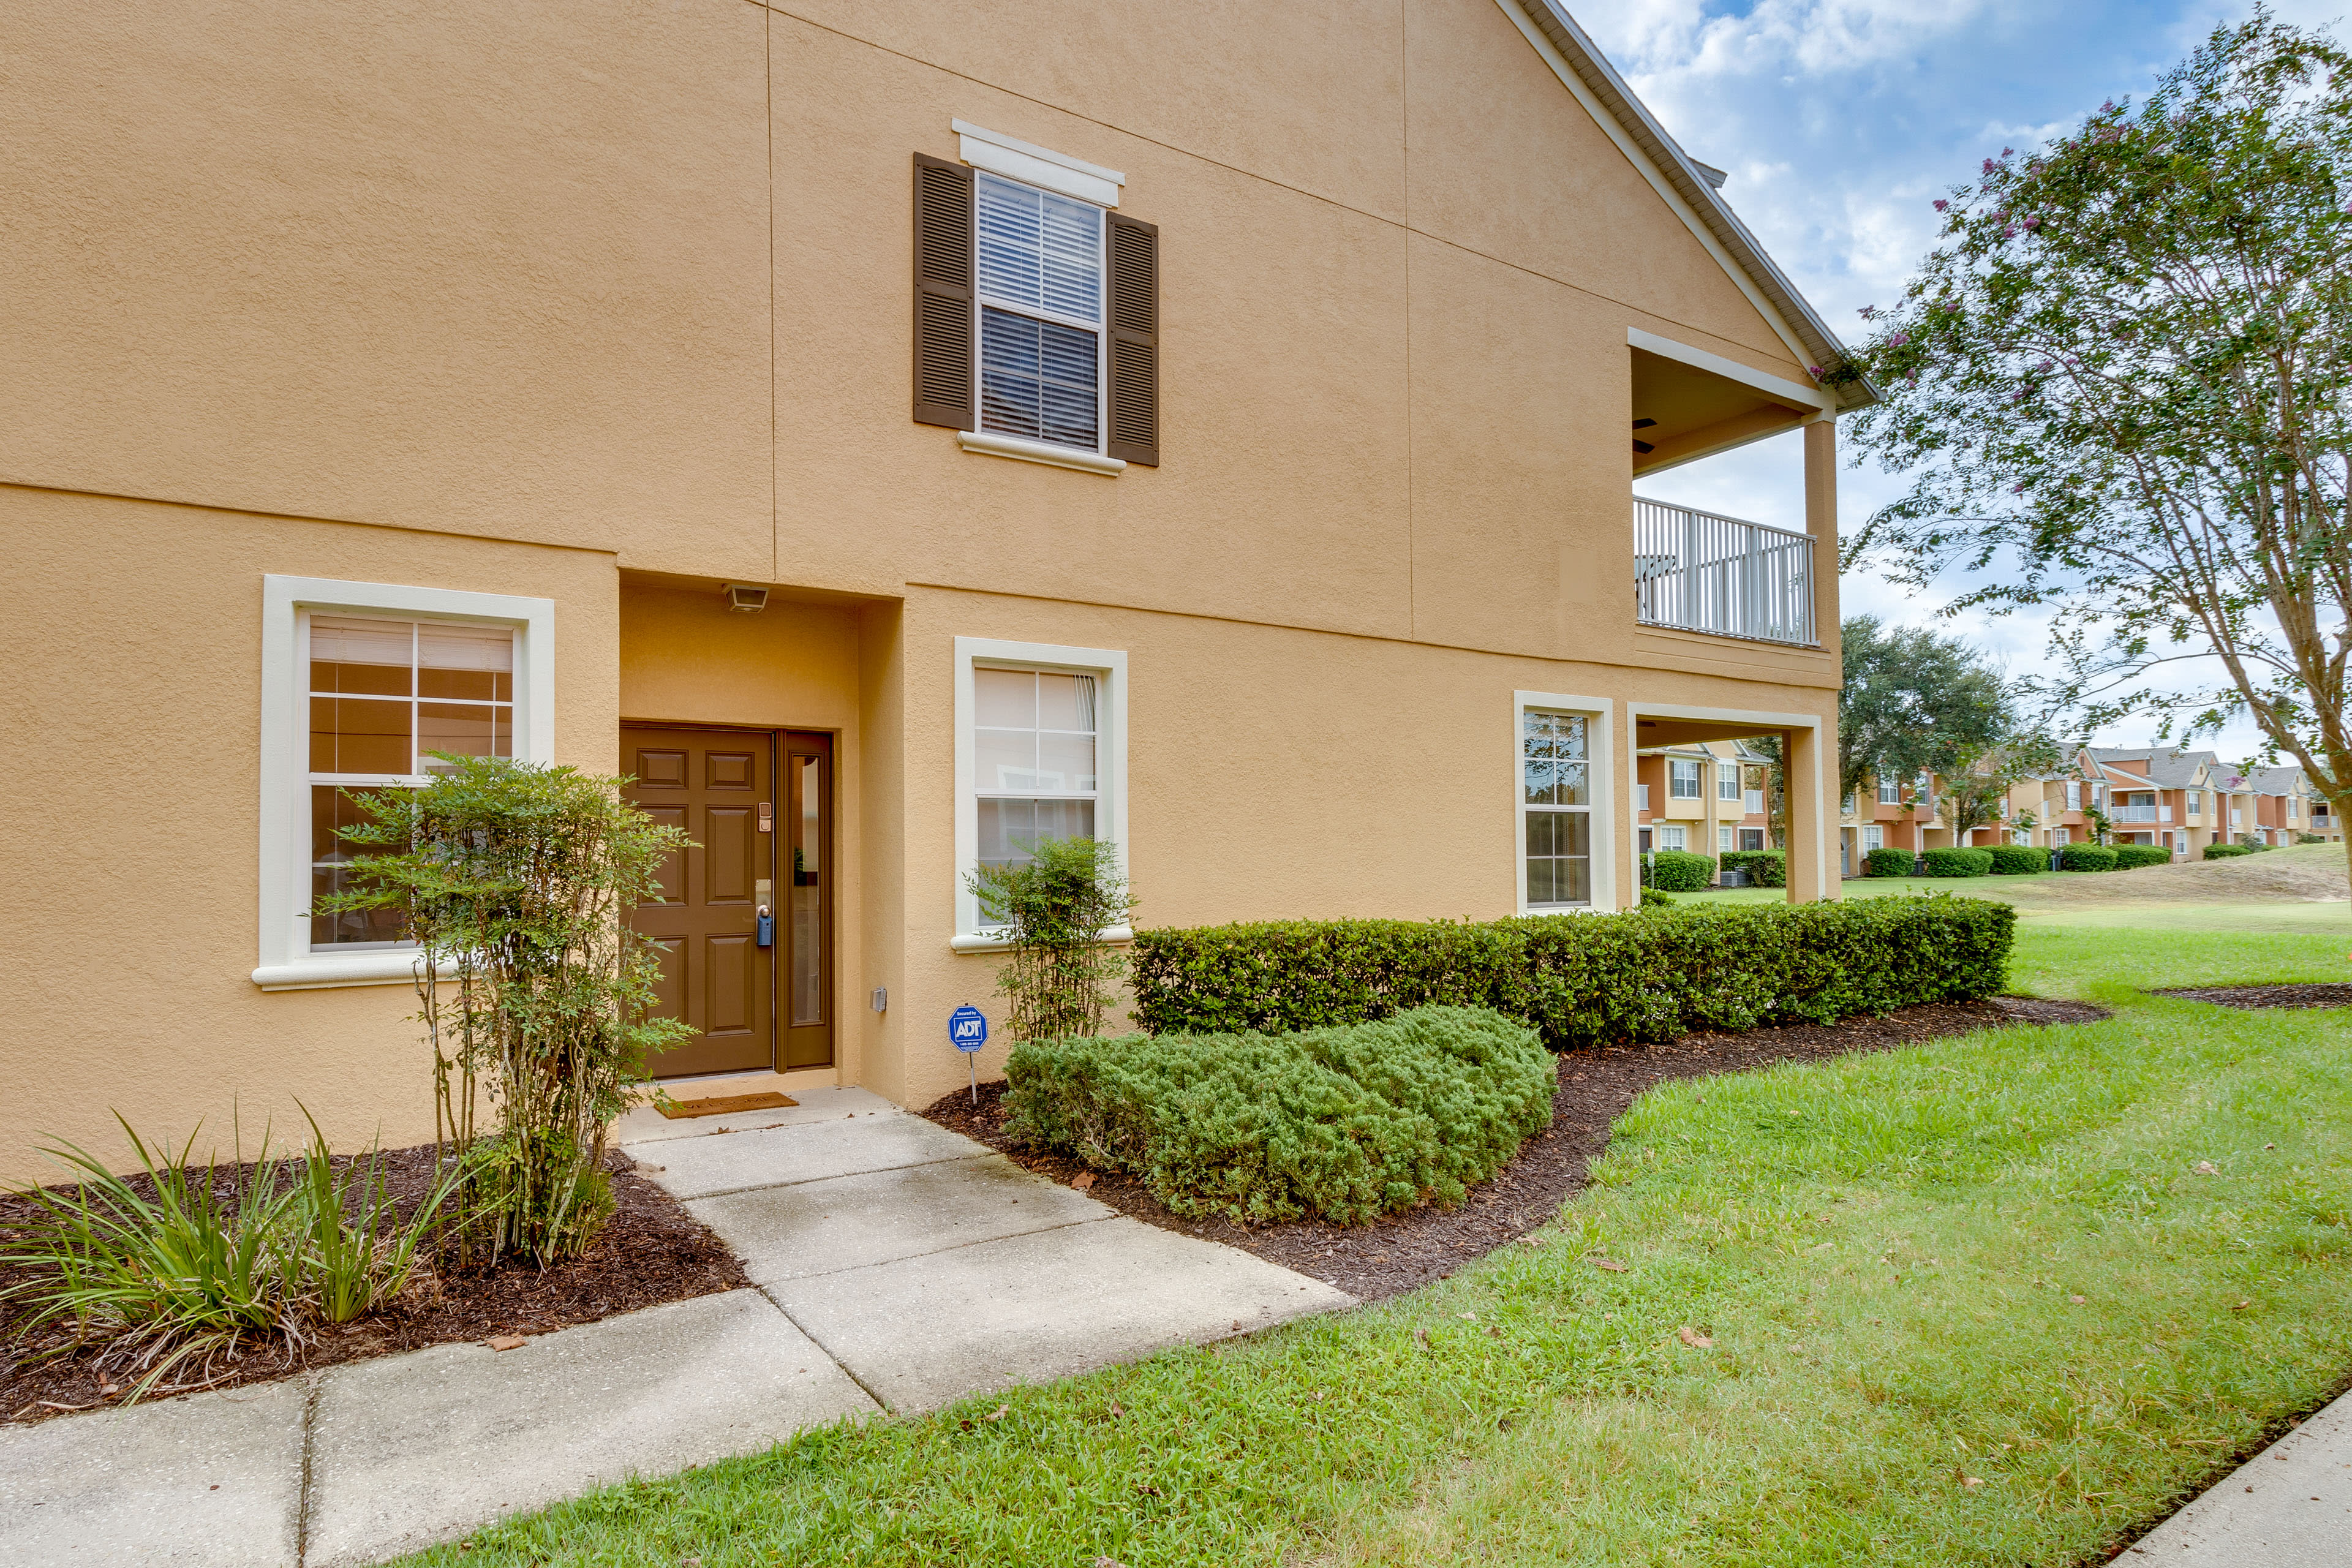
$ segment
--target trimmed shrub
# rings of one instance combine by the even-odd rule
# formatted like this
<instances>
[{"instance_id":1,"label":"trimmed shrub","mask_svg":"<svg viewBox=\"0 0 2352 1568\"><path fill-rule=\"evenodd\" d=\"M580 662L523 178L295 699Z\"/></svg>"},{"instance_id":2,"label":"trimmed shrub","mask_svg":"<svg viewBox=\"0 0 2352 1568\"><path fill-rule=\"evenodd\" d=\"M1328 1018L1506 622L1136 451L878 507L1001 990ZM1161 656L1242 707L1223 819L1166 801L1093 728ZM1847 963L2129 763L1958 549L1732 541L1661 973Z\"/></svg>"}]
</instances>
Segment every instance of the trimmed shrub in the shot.
<instances>
[{"instance_id":1,"label":"trimmed shrub","mask_svg":"<svg viewBox=\"0 0 2352 1568\"><path fill-rule=\"evenodd\" d=\"M2322 835L2306 832L2299 832L2296 839L2297 845L2304 845L2322 843L2326 841Z\"/></svg>"},{"instance_id":2,"label":"trimmed shrub","mask_svg":"<svg viewBox=\"0 0 2352 1568\"><path fill-rule=\"evenodd\" d=\"M1653 854L1651 885L1664 891L1696 891L1707 888L1714 881L1715 863L1708 856L1685 851L1662 850Z\"/></svg>"},{"instance_id":3,"label":"trimmed shrub","mask_svg":"<svg viewBox=\"0 0 2352 1568\"><path fill-rule=\"evenodd\" d=\"M2122 870L2170 863L2173 858L2169 849L2159 846L2136 845L2115 846L2116 869Z\"/></svg>"},{"instance_id":4,"label":"trimmed shrub","mask_svg":"<svg viewBox=\"0 0 2352 1568\"><path fill-rule=\"evenodd\" d=\"M1899 878L1912 875L1917 859L1913 851L1895 847L1883 847L1869 851L1865 857L1866 875L1876 878Z\"/></svg>"},{"instance_id":5,"label":"trimmed shrub","mask_svg":"<svg viewBox=\"0 0 2352 1568\"><path fill-rule=\"evenodd\" d=\"M2112 848L2089 844L2076 845L2069 844L2060 849L2060 869L2067 871L2095 872L2113 870L2116 860L2116 852Z\"/></svg>"},{"instance_id":6,"label":"trimmed shrub","mask_svg":"<svg viewBox=\"0 0 2352 1568\"><path fill-rule=\"evenodd\" d=\"M2251 855L2252 851L2248 846L2220 843L2207 845L2203 851L2203 859L2215 860Z\"/></svg>"},{"instance_id":7,"label":"trimmed shrub","mask_svg":"<svg viewBox=\"0 0 2352 1568\"><path fill-rule=\"evenodd\" d=\"M2024 846L2005 845L1991 847L1989 852L1992 858L1990 871L1996 875L2016 875L2039 873L2047 868L2048 858L2045 851Z\"/></svg>"},{"instance_id":8,"label":"trimmed shrub","mask_svg":"<svg viewBox=\"0 0 2352 1568\"><path fill-rule=\"evenodd\" d=\"M1922 874L1929 877L1950 878L1976 877L1989 874L1995 862L1991 850L1968 847L1941 847L1926 849L1919 858Z\"/></svg>"},{"instance_id":9,"label":"trimmed shrub","mask_svg":"<svg viewBox=\"0 0 2352 1568\"><path fill-rule=\"evenodd\" d=\"M1508 1161L1528 1136L1549 1125L1558 1068L1534 1031L1492 1010L1426 1005L1386 1019L1285 1034L1167 1035L1016 1043L1008 1060L1007 1132L1080 1157L1094 1166L1135 1173L1171 1211L1256 1224L1317 1215L1340 1224L1360 1223L1428 1201L1450 1207Z\"/></svg>"},{"instance_id":10,"label":"trimmed shrub","mask_svg":"<svg viewBox=\"0 0 2352 1568\"><path fill-rule=\"evenodd\" d=\"M1641 907L1645 908L1672 908L1675 901L1667 897L1654 887L1644 885L1641 890Z\"/></svg>"},{"instance_id":11,"label":"trimmed shrub","mask_svg":"<svg viewBox=\"0 0 2352 1568\"><path fill-rule=\"evenodd\" d=\"M1755 885L1768 887L1786 887L1786 851L1778 849L1727 851L1718 858L1721 872L1746 871Z\"/></svg>"},{"instance_id":12,"label":"trimmed shrub","mask_svg":"<svg viewBox=\"0 0 2352 1568\"><path fill-rule=\"evenodd\" d=\"M1489 1007L1534 1026L1555 1050L1626 1040L1661 1042L1696 1029L1742 1030L1770 1023L1822 1022L1926 1002L1982 998L2001 989L2016 915L2009 904L1936 894L1777 906L1679 907L1612 915L1532 916L1484 923L1381 921L1290 921L1139 931L1131 953L1137 1018L1150 1033L1289 1031L1371 1020L1430 1004Z\"/></svg>"}]
</instances>

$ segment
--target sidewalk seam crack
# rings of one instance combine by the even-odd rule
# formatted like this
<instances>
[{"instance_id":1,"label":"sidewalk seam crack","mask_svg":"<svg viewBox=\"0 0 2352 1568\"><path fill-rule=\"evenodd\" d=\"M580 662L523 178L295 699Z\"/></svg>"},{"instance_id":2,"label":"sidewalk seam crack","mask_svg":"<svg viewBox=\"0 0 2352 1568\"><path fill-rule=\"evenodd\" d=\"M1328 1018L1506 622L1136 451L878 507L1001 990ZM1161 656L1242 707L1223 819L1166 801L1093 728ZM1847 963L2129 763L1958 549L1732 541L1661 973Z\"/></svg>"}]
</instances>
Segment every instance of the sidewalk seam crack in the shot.
<instances>
[{"instance_id":1,"label":"sidewalk seam crack","mask_svg":"<svg viewBox=\"0 0 2352 1568\"><path fill-rule=\"evenodd\" d=\"M835 1277L843 1273L884 1267L943 1255L947 1252L1041 1235L1122 1217L1115 1212L1044 1226L1034 1229L973 1238L925 1251L847 1266L818 1272L790 1277L791 1281L810 1280ZM764 1292L771 1288L766 1283L756 1287Z\"/></svg>"},{"instance_id":2,"label":"sidewalk seam crack","mask_svg":"<svg viewBox=\"0 0 2352 1568\"><path fill-rule=\"evenodd\" d=\"M995 1151L983 1149L977 1152L916 1161L902 1164L718 1190L677 1198L678 1203L690 1203L757 1192L773 1191L819 1183L919 1168L925 1166L1002 1156Z\"/></svg>"},{"instance_id":3,"label":"sidewalk seam crack","mask_svg":"<svg viewBox=\"0 0 2352 1568\"><path fill-rule=\"evenodd\" d=\"M310 1516L313 1500L313 1463L316 1415L324 1374L315 1373L306 1376L302 1416L302 1435L296 1513L295 1568L305 1568L310 1542Z\"/></svg>"},{"instance_id":4,"label":"sidewalk seam crack","mask_svg":"<svg viewBox=\"0 0 2352 1568\"><path fill-rule=\"evenodd\" d=\"M867 1384L837 1353L834 1352L807 1326L795 1318L765 1286L754 1287L791 1325L825 1355L842 1373L870 1398L885 1414L897 1415L897 1411L878 1392Z\"/></svg>"}]
</instances>

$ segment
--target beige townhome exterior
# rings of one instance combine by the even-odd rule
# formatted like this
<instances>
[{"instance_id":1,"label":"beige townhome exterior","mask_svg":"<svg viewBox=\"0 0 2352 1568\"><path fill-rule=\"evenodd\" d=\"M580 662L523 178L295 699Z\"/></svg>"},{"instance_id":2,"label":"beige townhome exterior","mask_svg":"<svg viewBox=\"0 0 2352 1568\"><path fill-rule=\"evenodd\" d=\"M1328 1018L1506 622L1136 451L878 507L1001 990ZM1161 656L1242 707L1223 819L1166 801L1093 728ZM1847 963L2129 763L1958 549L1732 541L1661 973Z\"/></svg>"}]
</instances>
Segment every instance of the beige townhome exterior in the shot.
<instances>
[{"instance_id":1,"label":"beige townhome exterior","mask_svg":"<svg viewBox=\"0 0 2352 1568\"><path fill-rule=\"evenodd\" d=\"M1571 913L1634 903L1636 751L1780 733L1789 745L1792 899L1834 895L1835 399L1810 375L1837 347L1715 187L1549 0L1267 6L584 1L247 7L91 0L17 14L0 119L9 326L0 347L0 533L7 541L5 885L14 973L0 1175L26 1178L38 1134L119 1152L110 1111L161 1136L316 1114L341 1142L429 1137L428 1079L398 929L307 913L344 872L344 790L418 783L442 749L633 773L635 797L700 843L643 921L669 956L667 1003L704 1032L659 1068L679 1094L844 1081L919 1105L963 1080L944 1022L957 1004L991 1005L997 949L963 879L1050 831L1116 843L1150 922ZM1636 476L1801 426L1804 534L1631 500Z\"/></svg>"}]
</instances>

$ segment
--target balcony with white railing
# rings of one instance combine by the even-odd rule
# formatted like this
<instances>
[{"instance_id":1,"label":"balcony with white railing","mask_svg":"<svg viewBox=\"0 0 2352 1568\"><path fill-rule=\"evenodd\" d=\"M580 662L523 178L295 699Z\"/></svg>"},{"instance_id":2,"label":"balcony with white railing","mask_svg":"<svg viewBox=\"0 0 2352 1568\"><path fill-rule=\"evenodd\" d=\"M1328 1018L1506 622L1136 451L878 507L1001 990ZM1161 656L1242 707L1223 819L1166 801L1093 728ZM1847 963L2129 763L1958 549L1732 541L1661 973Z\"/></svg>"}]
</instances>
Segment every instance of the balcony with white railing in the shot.
<instances>
[{"instance_id":1,"label":"balcony with white railing","mask_svg":"<svg viewBox=\"0 0 2352 1568\"><path fill-rule=\"evenodd\" d=\"M1806 647L1817 646L1813 611L1813 542L1811 536L1638 497L1634 500L1636 617L1643 625Z\"/></svg>"},{"instance_id":2,"label":"balcony with white railing","mask_svg":"<svg viewBox=\"0 0 2352 1568\"><path fill-rule=\"evenodd\" d=\"M2151 805L2132 805L2115 807L2111 818L2116 822L2147 824L2170 821L2170 808Z\"/></svg>"}]
</instances>

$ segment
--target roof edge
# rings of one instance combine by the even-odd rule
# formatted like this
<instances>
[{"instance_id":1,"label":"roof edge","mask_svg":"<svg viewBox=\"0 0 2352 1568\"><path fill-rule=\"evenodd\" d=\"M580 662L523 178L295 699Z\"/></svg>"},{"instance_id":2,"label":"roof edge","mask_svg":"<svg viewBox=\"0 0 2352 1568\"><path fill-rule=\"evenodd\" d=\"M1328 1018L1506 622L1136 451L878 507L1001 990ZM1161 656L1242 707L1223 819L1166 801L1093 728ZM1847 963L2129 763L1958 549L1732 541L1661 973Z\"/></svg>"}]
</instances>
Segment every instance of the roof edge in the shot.
<instances>
[{"instance_id":1,"label":"roof edge","mask_svg":"<svg viewBox=\"0 0 2352 1568\"><path fill-rule=\"evenodd\" d=\"M1643 105L1593 41L1555 0L1498 0L1519 12L1548 39L1584 86L1650 161L1744 275L1746 281L1772 305L1818 367L1844 363L1845 348L1828 325L1786 277L1717 192L1723 174L1690 157ZM1841 413L1870 405L1880 399L1866 379L1824 388Z\"/></svg>"}]
</instances>

